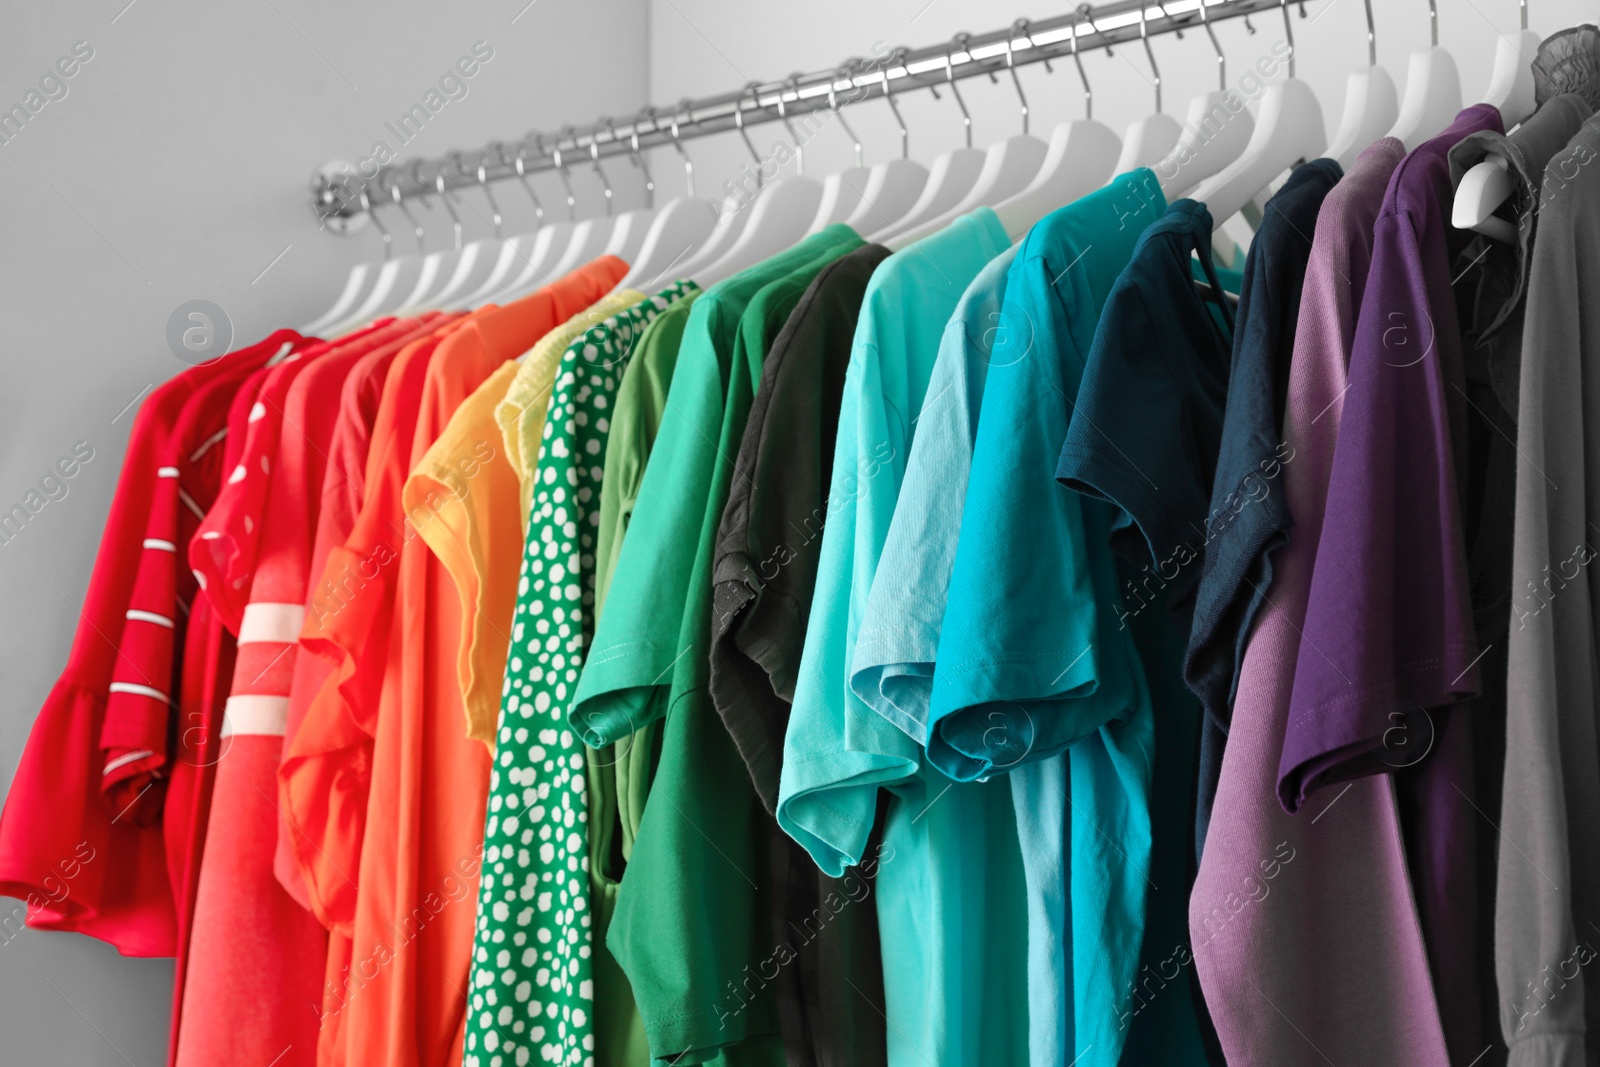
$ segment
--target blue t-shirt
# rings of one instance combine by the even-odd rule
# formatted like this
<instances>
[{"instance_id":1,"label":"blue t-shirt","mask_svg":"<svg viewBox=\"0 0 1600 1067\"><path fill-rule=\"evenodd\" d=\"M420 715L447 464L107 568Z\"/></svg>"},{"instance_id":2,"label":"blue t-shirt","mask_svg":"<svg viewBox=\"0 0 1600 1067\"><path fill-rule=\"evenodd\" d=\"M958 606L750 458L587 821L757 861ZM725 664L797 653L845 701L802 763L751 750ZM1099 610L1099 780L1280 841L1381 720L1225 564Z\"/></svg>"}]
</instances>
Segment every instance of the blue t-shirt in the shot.
<instances>
[{"instance_id":1,"label":"blue t-shirt","mask_svg":"<svg viewBox=\"0 0 1600 1067\"><path fill-rule=\"evenodd\" d=\"M979 778L1009 769L1030 882L1031 1014L1071 1012L1073 1026L1033 1037L1048 1056L1051 1036L1066 1050L1057 1061L1116 1065L1126 1036L1121 1012L1137 977L1150 853L1149 794L1154 730L1149 694L1131 636L1117 624L1117 568L1109 546L1110 508L1056 487L1053 474L1101 307L1142 231L1166 206L1150 171L1140 169L1050 215L1031 230L1007 277L1001 320L1007 335L988 368L946 612L940 636L926 737L930 762L957 778Z\"/></svg>"}]
</instances>

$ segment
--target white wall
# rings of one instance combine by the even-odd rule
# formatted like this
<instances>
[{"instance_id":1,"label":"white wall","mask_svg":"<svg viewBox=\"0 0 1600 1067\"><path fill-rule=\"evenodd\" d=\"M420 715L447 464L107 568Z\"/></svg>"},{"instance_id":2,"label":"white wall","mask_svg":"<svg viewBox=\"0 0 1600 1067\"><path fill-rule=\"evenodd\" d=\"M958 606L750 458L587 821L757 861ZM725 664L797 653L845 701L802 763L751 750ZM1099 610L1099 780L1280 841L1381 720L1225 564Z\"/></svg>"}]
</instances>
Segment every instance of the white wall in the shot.
<instances>
[{"instance_id":1,"label":"white wall","mask_svg":"<svg viewBox=\"0 0 1600 1067\"><path fill-rule=\"evenodd\" d=\"M852 56L870 56L875 41L916 48L948 42L959 30L979 34L1003 28L1021 13L1037 18L1069 12L1075 5L1065 2L1027 10L980 0L805 0L651 0L651 96L664 106L681 97L730 91L753 79L770 81L796 70L818 70ZM1348 74L1368 62L1363 0L1308 0L1304 19L1291 7L1299 77L1310 84L1321 101L1329 138L1337 128ZM1466 103L1477 101L1488 83L1498 35L1519 29L1517 0L1438 0L1440 41L1457 59ZM1094 117L1121 131L1153 109L1154 95L1145 51L1137 44L1083 53L1083 66L1094 92ZM1185 32L1181 40L1168 33L1151 39L1164 90L1163 110L1182 121L1191 96L1217 87L1216 56L1203 32ZM1402 94L1409 53L1430 44L1427 0L1373 0L1379 63L1389 70ZM1071 60L1054 63L1053 74L1034 64L1019 71L1032 113L1031 133L1044 139L1058 122L1083 117L1083 93ZM962 145L961 112L946 93L941 101L924 92L896 96L910 131L911 155L927 164L940 152ZM1020 117L1012 84L1003 74L995 85L979 77L959 86L972 116L975 147L1020 132ZM1282 17L1276 11L1252 16L1253 37L1239 18L1215 24L1232 84L1284 34ZM751 156L733 134L689 143L699 197L712 196ZM886 105L875 99L847 110L848 120L862 139L868 164L899 154L899 132ZM834 122L805 145L807 174L818 178L852 162L852 145L842 126ZM1545 34L1584 21L1600 21L1600 4L1575 0L1530 0L1530 27ZM655 152L656 179L665 192L682 191L683 174L671 150ZM786 134L779 123L753 129L752 138L762 153Z\"/></svg>"},{"instance_id":2,"label":"white wall","mask_svg":"<svg viewBox=\"0 0 1600 1067\"><path fill-rule=\"evenodd\" d=\"M359 158L380 137L399 144L385 129L480 39L494 56L402 152L437 153L639 107L646 95L648 11L642 0L481 0L326 3L292 0L213 4L189 0L45 4L10 0L0 38L0 108L17 103L76 41L89 41L94 55L0 152L0 185L6 192L0 260L0 512L21 501L47 469L81 439L92 444L95 458L0 553L0 602L8 605L0 643L0 781L10 782L30 726L67 653L131 420L120 413L145 387L183 369L164 340L168 315L183 301L203 297L226 309L241 343L319 315L357 258L375 256L380 245L373 229L349 239L319 232L306 201L311 170L330 157ZM171 962L124 960L104 944L73 935L26 932L0 946L0 1063L155 1066L164 1058ZM525 194L515 184L498 191L512 228L532 217ZM483 199L468 192L467 237L485 234ZM443 211L434 210L431 241L447 239ZM542 179L547 204L559 186ZM19 903L0 899L0 918Z\"/></svg>"}]
</instances>

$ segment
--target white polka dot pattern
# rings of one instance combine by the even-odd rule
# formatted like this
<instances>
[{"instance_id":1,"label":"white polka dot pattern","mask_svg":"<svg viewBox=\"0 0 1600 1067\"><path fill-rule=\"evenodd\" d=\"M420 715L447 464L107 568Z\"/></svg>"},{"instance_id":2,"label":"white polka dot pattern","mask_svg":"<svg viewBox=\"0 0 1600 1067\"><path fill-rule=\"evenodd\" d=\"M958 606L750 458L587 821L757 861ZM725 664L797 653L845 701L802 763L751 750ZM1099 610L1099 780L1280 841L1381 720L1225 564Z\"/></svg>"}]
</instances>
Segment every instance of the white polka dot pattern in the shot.
<instances>
[{"instance_id":1,"label":"white polka dot pattern","mask_svg":"<svg viewBox=\"0 0 1600 1067\"><path fill-rule=\"evenodd\" d=\"M530 1063L593 1067L594 1045L585 753L581 740L567 727L567 711L593 631L594 553L610 402L635 344L649 322L693 285L682 282L589 329L563 353L548 403L503 689L500 722L491 778L464 1059L465 1067L521 1067Z\"/></svg>"}]
</instances>

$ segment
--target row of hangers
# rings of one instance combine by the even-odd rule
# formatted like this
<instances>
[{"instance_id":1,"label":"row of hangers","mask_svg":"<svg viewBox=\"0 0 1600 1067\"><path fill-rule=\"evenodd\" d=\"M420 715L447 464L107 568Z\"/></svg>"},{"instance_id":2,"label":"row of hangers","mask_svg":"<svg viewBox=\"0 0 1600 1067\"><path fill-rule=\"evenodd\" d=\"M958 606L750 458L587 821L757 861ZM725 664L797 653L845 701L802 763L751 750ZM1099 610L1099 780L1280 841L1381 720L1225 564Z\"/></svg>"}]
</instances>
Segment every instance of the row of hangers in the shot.
<instances>
[{"instance_id":1,"label":"row of hangers","mask_svg":"<svg viewBox=\"0 0 1600 1067\"><path fill-rule=\"evenodd\" d=\"M451 199L469 203L441 167L432 185L454 224L455 247L424 253L422 227L392 184L392 203L409 221L419 244L417 255L391 256L392 240L364 189L359 201L384 238L386 259L356 266L331 308L302 331L335 336L379 317L511 302L603 253L633 264L617 287L652 291L682 276L709 285L783 251L808 234L840 221L891 249L902 248L982 205L993 208L1013 241L1050 212L1135 167L1151 166L1168 201L1187 196L1205 203L1217 223L1253 208L1274 179L1301 160L1327 155L1348 168L1367 145L1388 133L1409 150L1446 128L1462 106L1461 80L1452 54L1438 44L1437 0L1429 0L1432 46L1410 56L1404 99L1377 60L1371 0L1366 0L1368 64L1349 76L1341 122L1330 145L1326 139L1321 107L1311 87L1296 77L1289 0L1279 0L1287 43L1288 78L1266 86L1256 113L1229 110L1226 62L1203 1L1197 10L1218 60L1219 89L1194 97L1183 125L1163 112L1161 81L1141 7L1138 21L1155 91L1155 112L1131 125L1122 138L1093 117L1093 94L1077 50L1083 27L1098 35L1088 4L1079 7L1070 50L1083 88L1085 116L1056 125L1047 143L1029 133L1029 110L1007 37L1005 63L1021 105L1022 132L979 150L972 147L972 120L955 82L954 58L967 50L968 34L958 34L945 55L945 85L962 113L966 145L938 156L927 168L909 158L909 133L897 106L888 71L907 51L899 48L876 72L900 131L901 156L866 168L859 139L844 119L837 97L840 84L829 83L829 109L855 144L855 164L818 181L805 175L802 140L795 137L796 176L760 181L760 157L746 132L742 105L734 112L735 127L757 163L758 193L747 207L715 216L695 199L693 164L679 137L679 112L692 122L685 100L669 120L671 143L685 165L686 194L654 209L654 183L634 132L628 156L644 175L647 207L612 215L613 192L592 142L590 164L603 189L605 215L579 220L562 137L577 141L569 126L548 150L537 133L532 146L552 159L565 191L567 219L547 222L543 205L526 174L527 145L508 158L503 145L493 146L502 164L511 165L535 207L536 230L507 238L500 234L502 216L481 164L474 175L453 155L456 177L482 187L495 236L462 244L462 223ZM1509 129L1535 108L1531 61L1541 39L1527 28L1527 0L1521 0L1522 31L1500 37L1486 101L1499 108ZM1454 224L1511 241L1516 227L1494 213L1512 192L1505 168L1491 162L1474 167L1462 181L1453 209ZM1013 23L1013 35L1033 45L1027 19ZM851 67L836 71L846 91L857 85ZM1207 133L1207 120L1220 113L1232 116ZM794 135L780 92L779 117ZM655 108L641 113L659 130Z\"/></svg>"}]
</instances>

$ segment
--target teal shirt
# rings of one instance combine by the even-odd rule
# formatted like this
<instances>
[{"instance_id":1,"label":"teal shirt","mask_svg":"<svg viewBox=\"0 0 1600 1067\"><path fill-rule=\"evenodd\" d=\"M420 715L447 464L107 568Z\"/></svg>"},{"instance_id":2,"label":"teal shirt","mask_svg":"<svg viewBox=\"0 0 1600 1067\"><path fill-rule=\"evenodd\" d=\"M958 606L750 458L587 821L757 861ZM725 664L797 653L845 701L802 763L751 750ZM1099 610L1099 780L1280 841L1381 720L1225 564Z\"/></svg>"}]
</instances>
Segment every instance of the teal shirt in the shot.
<instances>
[{"instance_id":1,"label":"teal shirt","mask_svg":"<svg viewBox=\"0 0 1600 1067\"><path fill-rule=\"evenodd\" d=\"M902 479L945 328L968 285L1010 243L992 210L981 209L883 261L872 277L857 326L842 401L816 586L784 749L778 822L833 877L864 857L882 786L891 789L878 853L877 891L889 1060L893 1067L1027 1064L1026 895L1009 790L1005 783L957 785L923 765L920 744L854 694L848 673L900 492Z\"/></svg>"},{"instance_id":2,"label":"teal shirt","mask_svg":"<svg viewBox=\"0 0 1600 1067\"><path fill-rule=\"evenodd\" d=\"M1030 1010L1038 1018L1071 1006L1072 1026L1053 1035L1070 1046L1055 1061L1117 1065L1128 1033L1123 1011L1138 975L1151 855L1150 787L1154 748L1154 709L1137 647L1118 621L1118 570L1109 542L1113 509L1058 487L1053 475L1101 308L1143 230L1166 206L1151 173L1141 169L1048 216L1031 230L1008 275L1001 319L1011 335L991 362L986 380L949 600L939 645L927 737L929 761L958 778L979 778L1009 769L1029 873L1029 939L1035 948ZM1035 1044L1052 1039L1035 1025Z\"/></svg>"}]
</instances>

